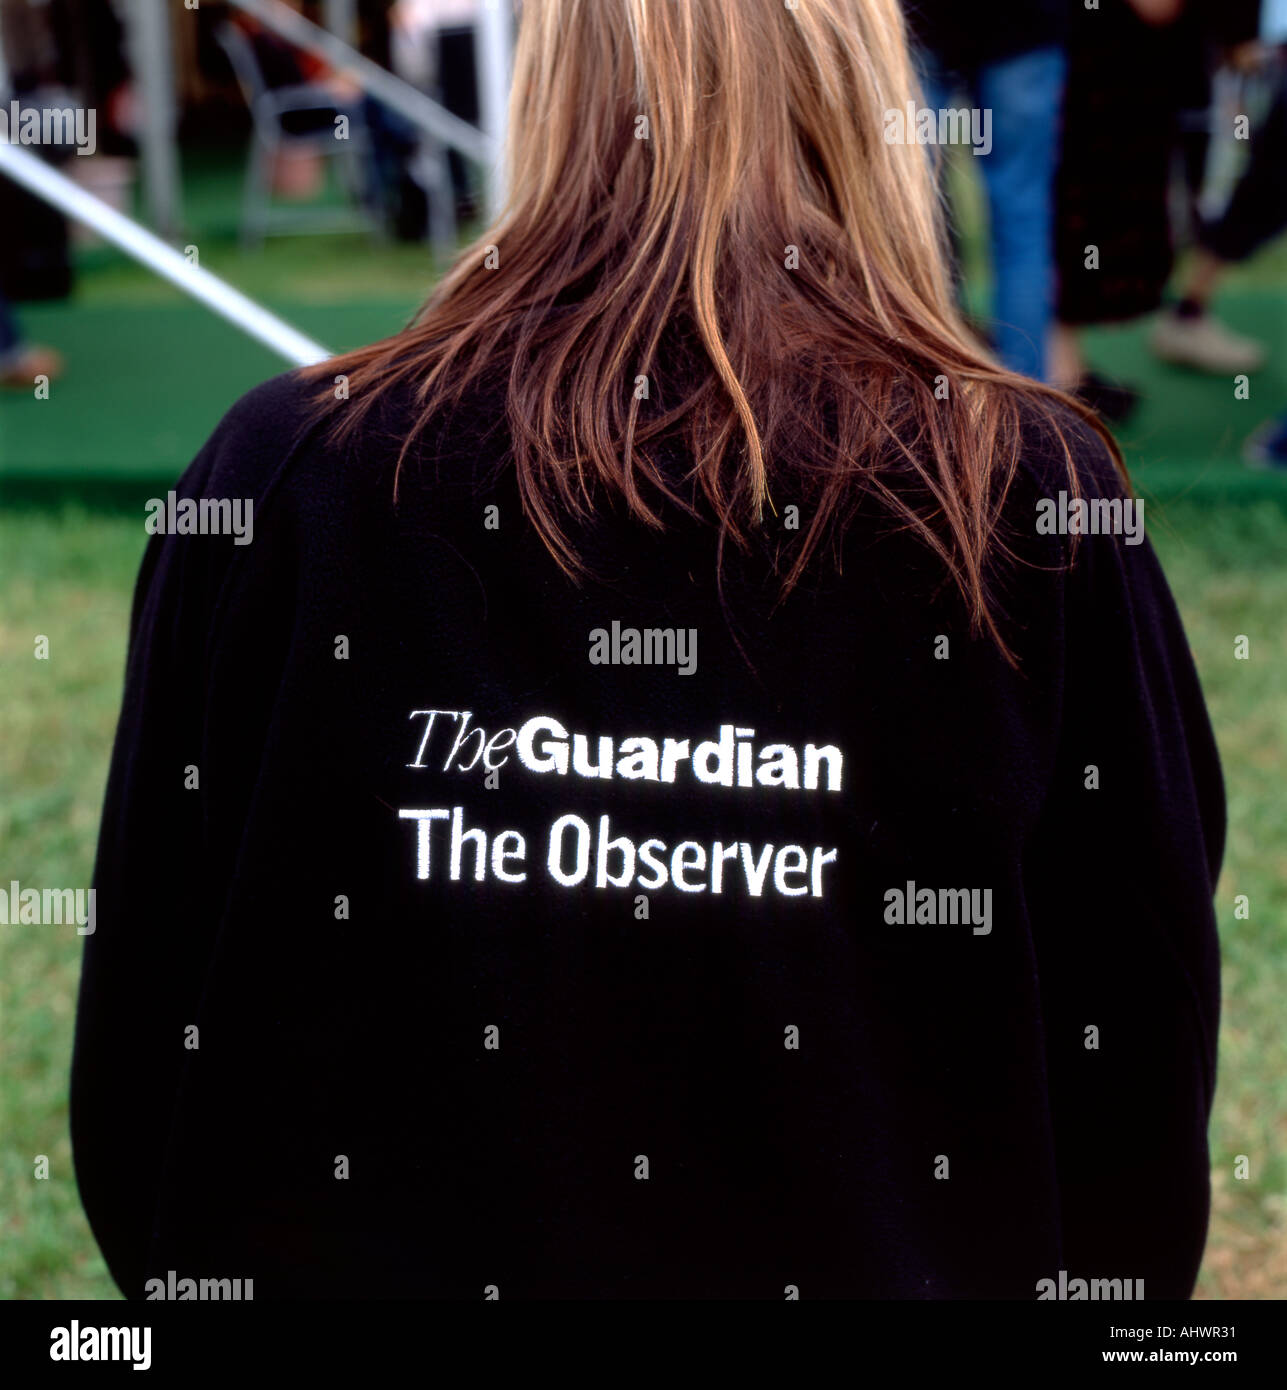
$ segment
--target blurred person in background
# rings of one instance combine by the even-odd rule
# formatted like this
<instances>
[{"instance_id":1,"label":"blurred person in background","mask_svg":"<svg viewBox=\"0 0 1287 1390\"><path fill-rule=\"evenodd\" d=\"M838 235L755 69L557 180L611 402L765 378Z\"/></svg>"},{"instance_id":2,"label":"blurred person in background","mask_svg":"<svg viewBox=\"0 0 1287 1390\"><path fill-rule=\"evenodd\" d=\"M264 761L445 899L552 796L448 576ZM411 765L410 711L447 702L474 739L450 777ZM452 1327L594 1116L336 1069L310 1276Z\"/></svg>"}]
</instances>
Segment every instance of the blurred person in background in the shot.
<instances>
[{"instance_id":1,"label":"blurred person in background","mask_svg":"<svg viewBox=\"0 0 1287 1390\"><path fill-rule=\"evenodd\" d=\"M397 74L438 101L445 109L472 125L478 125L480 114L477 74L477 40L476 31L478 0L396 0L390 15L392 68ZM477 211L478 191L472 169L456 150L447 151L459 218L467 218Z\"/></svg>"},{"instance_id":2,"label":"blurred person in background","mask_svg":"<svg viewBox=\"0 0 1287 1390\"><path fill-rule=\"evenodd\" d=\"M239 10L231 10L230 21L249 41L263 83L271 90L312 86L334 103L285 112L281 118L282 128L290 134L304 135L332 128L338 115L354 113L361 107L364 93L359 85L350 77L332 67L328 62L282 38L252 15ZM273 172L273 189L279 197L304 201L317 197L325 183L325 160L313 150L287 145L277 151ZM303 0L283 0L294 10L303 11Z\"/></svg>"},{"instance_id":3,"label":"blurred person in background","mask_svg":"<svg viewBox=\"0 0 1287 1390\"><path fill-rule=\"evenodd\" d=\"M1228 266L1245 260L1287 228L1287 0L1221 0L1212 6L1212 18L1233 70L1265 77L1273 90L1268 111L1252 134L1247 165L1223 214L1199 227L1198 244L1180 285L1178 302L1160 315L1149 338L1151 349L1163 361L1221 375L1252 372L1264 365L1265 353L1262 344L1232 331L1210 312L1210 306Z\"/></svg>"},{"instance_id":4,"label":"blurred person in background","mask_svg":"<svg viewBox=\"0 0 1287 1390\"><path fill-rule=\"evenodd\" d=\"M1044 380L1048 374L1047 352L1054 304L1053 191L1066 62L1063 48L1066 0L992 0L985 6L965 6L958 0L907 0L908 17L920 45L926 103L933 111L947 110L961 93L992 116L992 149L979 157L988 203L989 242L994 288L991 320L993 346L1000 360L1012 370Z\"/></svg>"},{"instance_id":5,"label":"blurred person in background","mask_svg":"<svg viewBox=\"0 0 1287 1390\"><path fill-rule=\"evenodd\" d=\"M65 366L58 351L25 341L9 294L30 298L63 297L72 285L65 220L9 181L0 176L0 387L30 388L37 377L56 378ZM0 107L4 110L7 135L10 102L20 97L25 104L38 105L45 95L55 96L51 83L63 66L50 13L44 6L27 4L25 0L11 0L0 6ZM58 105L68 104L59 90Z\"/></svg>"},{"instance_id":6,"label":"blurred person in background","mask_svg":"<svg viewBox=\"0 0 1287 1390\"><path fill-rule=\"evenodd\" d=\"M334 104L285 113L281 120L286 131L299 134L328 129L340 113L350 116L363 132L370 160L364 167L363 201L402 240L422 240L428 225L427 193L414 174L423 135L417 126L400 113L367 93L355 77L274 33L252 16L236 10L231 18L251 43L263 79L271 89L307 86L318 89L324 100L328 96ZM324 161L314 150L279 150L275 181L276 191L283 196L306 200L319 194L325 180ZM405 71L409 53L403 16L397 6L389 18L390 61L398 75L418 86L417 73ZM293 9L302 10L302 0L287 0Z\"/></svg>"},{"instance_id":7,"label":"blurred person in background","mask_svg":"<svg viewBox=\"0 0 1287 1390\"><path fill-rule=\"evenodd\" d=\"M1138 392L1091 369L1084 356L1080 334L1084 327L1132 320L1160 307L1173 262L1168 192L1172 157L1178 138L1177 110L1193 70L1193 33L1177 26L1184 0L1107 0L1090 10L1079 0L1067 0L1068 70L1056 204L1056 252L1058 267L1058 322L1053 342L1051 380L1113 422L1127 418L1138 400Z\"/></svg>"},{"instance_id":8,"label":"blurred person in background","mask_svg":"<svg viewBox=\"0 0 1287 1390\"><path fill-rule=\"evenodd\" d=\"M55 350L24 342L14 311L6 299L0 294L0 385L7 387L31 387L36 377L43 376L53 379L62 374L64 360Z\"/></svg>"}]
</instances>

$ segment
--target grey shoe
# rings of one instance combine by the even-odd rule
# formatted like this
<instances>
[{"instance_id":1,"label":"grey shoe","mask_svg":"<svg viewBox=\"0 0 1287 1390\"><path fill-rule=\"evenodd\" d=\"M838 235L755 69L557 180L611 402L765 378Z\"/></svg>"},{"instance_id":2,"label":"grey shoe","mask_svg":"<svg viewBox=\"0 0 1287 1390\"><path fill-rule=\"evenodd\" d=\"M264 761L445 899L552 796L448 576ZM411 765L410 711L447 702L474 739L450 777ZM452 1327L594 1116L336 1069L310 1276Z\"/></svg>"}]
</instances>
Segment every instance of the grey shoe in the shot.
<instances>
[{"instance_id":1,"label":"grey shoe","mask_svg":"<svg viewBox=\"0 0 1287 1390\"><path fill-rule=\"evenodd\" d=\"M1210 314L1182 318L1172 309L1159 314L1150 335L1149 344L1154 354L1162 361L1218 375L1229 375L1254 372L1263 366L1266 354L1260 343L1235 333Z\"/></svg>"}]
</instances>

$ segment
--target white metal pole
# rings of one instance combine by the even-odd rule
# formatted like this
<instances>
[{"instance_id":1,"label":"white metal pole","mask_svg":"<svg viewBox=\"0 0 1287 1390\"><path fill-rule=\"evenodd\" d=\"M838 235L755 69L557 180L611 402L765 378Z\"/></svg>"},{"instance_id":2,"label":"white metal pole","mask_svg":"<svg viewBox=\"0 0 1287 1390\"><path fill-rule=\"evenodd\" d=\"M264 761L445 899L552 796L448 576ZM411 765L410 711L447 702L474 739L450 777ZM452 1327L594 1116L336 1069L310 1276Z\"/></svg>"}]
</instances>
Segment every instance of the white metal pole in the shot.
<instances>
[{"instance_id":1,"label":"white metal pole","mask_svg":"<svg viewBox=\"0 0 1287 1390\"><path fill-rule=\"evenodd\" d=\"M493 217L497 217L507 197L506 142L509 98L512 75L514 10L512 0L482 0L476 32L476 54L481 125L485 134L491 138L495 151L488 184L488 212Z\"/></svg>"},{"instance_id":2,"label":"white metal pole","mask_svg":"<svg viewBox=\"0 0 1287 1390\"><path fill-rule=\"evenodd\" d=\"M153 227L160 236L176 236L180 223L180 184L177 148L173 60L167 0L131 0L129 20L131 56L141 95L141 148L144 170L144 186Z\"/></svg>"},{"instance_id":3,"label":"white metal pole","mask_svg":"<svg viewBox=\"0 0 1287 1390\"><path fill-rule=\"evenodd\" d=\"M308 365L325 360L332 354L216 276L189 261L171 246L87 191L24 148L0 140L0 172L71 217L87 225L135 259L295 365Z\"/></svg>"},{"instance_id":4,"label":"white metal pole","mask_svg":"<svg viewBox=\"0 0 1287 1390\"><path fill-rule=\"evenodd\" d=\"M357 37L357 13L356 0L323 0L323 21L327 30L349 44L355 44Z\"/></svg>"}]
</instances>

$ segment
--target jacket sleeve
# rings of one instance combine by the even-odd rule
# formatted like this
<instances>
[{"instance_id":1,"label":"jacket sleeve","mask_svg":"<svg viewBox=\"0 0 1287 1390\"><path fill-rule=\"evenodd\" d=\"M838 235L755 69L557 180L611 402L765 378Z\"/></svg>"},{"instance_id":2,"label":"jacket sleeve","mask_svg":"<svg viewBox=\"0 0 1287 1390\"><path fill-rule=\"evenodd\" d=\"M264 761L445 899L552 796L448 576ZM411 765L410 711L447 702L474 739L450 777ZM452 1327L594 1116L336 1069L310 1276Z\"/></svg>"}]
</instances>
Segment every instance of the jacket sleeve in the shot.
<instances>
[{"instance_id":1,"label":"jacket sleeve","mask_svg":"<svg viewBox=\"0 0 1287 1390\"><path fill-rule=\"evenodd\" d=\"M148 541L134 595L122 706L109 770L94 871L95 930L85 937L73 1052L70 1097L71 1136L78 1186L91 1226L115 1281L129 1297L141 1297L171 1123L194 1040L188 1032L200 1015L203 987L214 954L231 868L226 850L212 837L211 786L221 770L210 765L206 692L222 614L220 605L231 575L249 572L254 545L239 546L230 534L155 534ZM265 528L260 502L292 456L291 405L299 390L290 378L276 378L235 405L175 487L178 499L210 497L253 506L252 542ZM270 676L252 669L244 674L247 684Z\"/></svg>"},{"instance_id":2,"label":"jacket sleeve","mask_svg":"<svg viewBox=\"0 0 1287 1390\"><path fill-rule=\"evenodd\" d=\"M195 995L214 917L203 849L201 726L204 638L210 623L213 537L154 534L148 542L134 595L123 701L109 772L94 871L95 929L85 940L73 1052L70 1105L72 1142L78 1186L92 1228L115 1281L127 1296L140 1298L157 1180L163 1159L171 1098L182 1075L186 1025L195 1015ZM209 476L213 447L209 445L177 486L178 496L201 496Z\"/></svg>"},{"instance_id":3,"label":"jacket sleeve","mask_svg":"<svg viewBox=\"0 0 1287 1390\"><path fill-rule=\"evenodd\" d=\"M1219 1013L1219 953L1213 898L1224 848L1226 803L1217 752L1188 641L1158 560L1141 529L1138 536L1082 536L1065 585L1061 734L1053 785L1024 869L1045 1027L1066 1268L1070 1277L1141 1279L1147 1298L1187 1298L1192 1292L1205 1243L1209 1202L1208 1122L1213 1098ZM1087 471L1087 498L1121 498L1120 488L1105 464Z\"/></svg>"}]
</instances>

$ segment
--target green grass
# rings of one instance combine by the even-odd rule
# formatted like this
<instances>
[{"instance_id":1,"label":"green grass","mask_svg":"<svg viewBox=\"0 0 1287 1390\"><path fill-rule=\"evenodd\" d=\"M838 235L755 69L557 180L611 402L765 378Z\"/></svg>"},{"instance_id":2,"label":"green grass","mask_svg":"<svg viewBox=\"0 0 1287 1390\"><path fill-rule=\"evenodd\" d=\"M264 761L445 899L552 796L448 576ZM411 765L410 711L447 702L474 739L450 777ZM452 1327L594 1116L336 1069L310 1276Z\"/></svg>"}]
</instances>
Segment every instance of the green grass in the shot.
<instances>
[{"instance_id":1,"label":"green grass","mask_svg":"<svg viewBox=\"0 0 1287 1390\"><path fill-rule=\"evenodd\" d=\"M1287 510L1269 501L1216 512L1187 502L1168 508L1168 530L1154 536L1186 623L1219 743L1228 794L1229 838L1216 901L1222 941L1224 997L1217 1099L1212 1127L1213 1225L1199 1290L1207 1297L1287 1297L1287 1043L1282 1026L1282 1001L1287 995L1287 799L1287 711L1282 674L1287 663ZM1245 893L1250 899L1250 917L1235 921L1234 897ZM1234 1159L1241 1153L1250 1159L1250 1179L1234 1179ZM1250 637L1250 660L1235 660L1235 638Z\"/></svg>"},{"instance_id":2,"label":"green grass","mask_svg":"<svg viewBox=\"0 0 1287 1390\"><path fill-rule=\"evenodd\" d=\"M0 515L0 764L0 880L62 886L89 885L99 810L120 694L131 582L145 539L140 521L94 517L73 510L51 514ZM82 941L73 927L0 925L0 1287L0 1298L118 1297L79 1207L67 1130L67 1078ZM33 1179L36 1155L49 1158L49 1180ZM34 659L36 635L49 638L49 660Z\"/></svg>"},{"instance_id":3,"label":"green grass","mask_svg":"<svg viewBox=\"0 0 1287 1390\"><path fill-rule=\"evenodd\" d=\"M120 688L131 589L144 542L140 501L174 480L235 396L282 366L271 356L105 248L84 251L75 299L23 310L29 333L64 350L70 368L45 402L20 394L0 398L0 880L87 886ZM1287 969L1287 710L1283 681L1287 603L1287 479L1244 469L1236 452L1247 431L1287 403L1287 244L1280 244L1233 277L1220 307L1229 321L1270 341L1276 365L1253 379L1251 401L1235 401L1231 383L1173 373L1148 360L1139 326L1090 335L1092 358L1146 388L1147 403L1122 439L1194 648L1221 749L1229 795L1229 845L1217 900L1225 965L1220 1079L1211 1134L1215 1196L1212 1232L1199 1289L1205 1297L1287 1297L1287 1044L1281 1024ZM81 943L73 928L0 928L0 1297L116 1297L77 1200L67 1132L67 1078ZM426 250L337 236L275 241L251 257L235 251L235 160L215 165L189 187L188 209L203 264L222 273L327 345L339 348L395 331L427 291L434 271ZM1234 920L1236 894L1251 898L1250 919ZM1235 637L1251 639L1251 660L1234 660ZM50 638L50 660L34 660L36 635ZM1232 1177L1240 1153L1251 1160L1249 1181ZM37 1154L49 1159L49 1180L32 1178Z\"/></svg>"}]
</instances>

